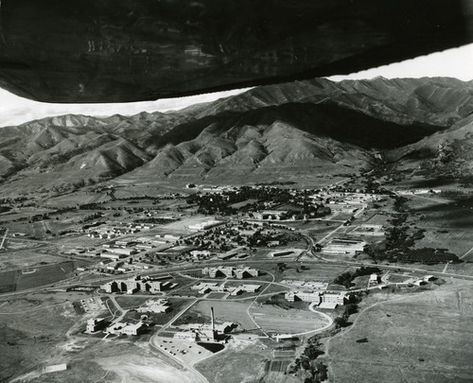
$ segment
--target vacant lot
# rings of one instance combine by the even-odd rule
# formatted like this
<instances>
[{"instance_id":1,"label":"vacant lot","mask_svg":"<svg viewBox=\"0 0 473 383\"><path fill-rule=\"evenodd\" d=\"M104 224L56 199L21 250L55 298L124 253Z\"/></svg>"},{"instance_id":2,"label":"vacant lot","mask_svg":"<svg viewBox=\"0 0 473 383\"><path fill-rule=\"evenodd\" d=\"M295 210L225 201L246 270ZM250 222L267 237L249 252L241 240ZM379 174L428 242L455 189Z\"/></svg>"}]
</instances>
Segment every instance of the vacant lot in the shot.
<instances>
[{"instance_id":1,"label":"vacant lot","mask_svg":"<svg viewBox=\"0 0 473 383\"><path fill-rule=\"evenodd\" d=\"M208 379L210 383L230 383L253 382L263 381L259 379L265 375L265 362L271 357L270 349L262 346L261 344L257 343L258 344L246 346L233 344L228 346L225 351L197 364L196 368Z\"/></svg>"},{"instance_id":2,"label":"vacant lot","mask_svg":"<svg viewBox=\"0 0 473 383\"><path fill-rule=\"evenodd\" d=\"M394 296L390 300L373 305L369 297L362 306L361 311L352 326L329 341L328 356L330 371L330 381L339 382L417 382L441 383L452 382L471 382L473 375L473 348L473 284L469 282L450 282L433 290L413 294ZM356 342L365 337L367 342Z\"/></svg>"}]
</instances>

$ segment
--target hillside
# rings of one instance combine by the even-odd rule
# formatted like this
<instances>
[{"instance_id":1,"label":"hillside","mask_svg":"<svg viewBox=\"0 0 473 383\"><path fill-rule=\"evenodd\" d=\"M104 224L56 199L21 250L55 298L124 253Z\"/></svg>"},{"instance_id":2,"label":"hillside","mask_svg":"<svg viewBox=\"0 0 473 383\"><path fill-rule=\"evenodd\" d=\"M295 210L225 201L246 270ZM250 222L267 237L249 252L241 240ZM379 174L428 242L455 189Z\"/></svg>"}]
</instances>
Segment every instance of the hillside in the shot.
<instances>
[{"instance_id":1,"label":"hillside","mask_svg":"<svg viewBox=\"0 0 473 383\"><path fill-rule=\"evenodd\" d=\"M413 174L422 176L432 179L438 178L447 181L457 180L464 181L471 180L473 176L473 115L461 120L448 129L426 137L419 141L401 148L391 150L386 153L386 159L395 165L397 169L405 174Z\"/></svg>"},{"instance_id":2,"label":"hillside","mask_svg":"<svg viewBox=\"0 0 473 383\"><path fill-rule=\"evenodd\" d=\"M434 153L440 141L446 141L459 158L467 158L469 145L457 143L468 138L471 127L468 117L473 111L473 84L445 78L389 80L379 78L369 81L345 81L337 83L320 79L259 87L239 95L169 113L143 113L133 116L94 117L78 115L69 115L33 121L19 126L2 128L0 140L0 163L1 189L3 193L32 192L66 192L87 185L118 177L122 180L138 180L142 178L180 183L205 179L209 182L253 182L291 179L295 181L337 174L351 174L370 167L381 151L391 161L405 163L424 156L426 152Z\"/></svg>"}]
</instances>

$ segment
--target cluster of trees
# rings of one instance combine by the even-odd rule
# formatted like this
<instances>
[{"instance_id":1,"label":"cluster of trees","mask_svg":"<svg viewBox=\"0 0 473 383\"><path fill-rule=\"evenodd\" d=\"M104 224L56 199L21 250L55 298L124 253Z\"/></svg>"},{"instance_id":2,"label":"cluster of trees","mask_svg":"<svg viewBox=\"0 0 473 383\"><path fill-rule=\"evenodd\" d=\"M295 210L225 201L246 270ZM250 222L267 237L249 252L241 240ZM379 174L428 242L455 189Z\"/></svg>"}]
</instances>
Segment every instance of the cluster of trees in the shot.
<instances>
[{"instance_id":1,"label":"cluster of trees","mask_svg":"<svg viewBox=\"0 0 473 383\"><path fill-rule=\"evenodd\" d=\"M296 359L289 373L295 373L301 369L304 370L304 377L305 375L304 383L318 383L326 381L328 377L327 370L327 366L320 360L318 360L319 356L323 355L324 353L321 348L321 344L317 336L308 339L308 344L302 353L300 357Z\"/></svg>"},{"instance_id":2,"label":"cluster of trees","mask_svg":"<svg viewBox=\"0 0 473 383\"><path fill-rule=\"evenodd\" d=\"M188 204L198 204L198 213L207 214L213 214L232 215L237 213L237 211L246 211L259 208L260 206L264 208L263 202L267 202L284 203L290 201L293 197L288 190L270 187L256 188L244 186L237 191L229 191L223 194L212 193L206 194L194 194L187 197ZM259 203L250 204L238 209L233 208L231 205L248 200L255 199Z\"/></svg>"},{"instance_id":3,"label":"cluster of trees","mask_svg":"<svg viewBox=\"0 0 473 383\"><path fill-rule=\"evenodd\" d=\"M379 268L375 267L367 266L368 267L363 266L359 268L352 272L348 271L341 274L335 278L334 283L337 284L345 286L346 288L350 288L352 286L352 282L356 277L368 275L375 273L379 273L381 272Z\"/></svg>"},{"instance_id":4,"label":"cluster of trees","mask_svg":"<svg viewBox=\"0 0 473 383\"><path fill-rule=\"evenodd\" d=\"M345 305L344 306L344 310L342 314L334 319L334 321L336 328L342 328L347 327L351 325L351 322L349 322L349 316L357 312L358 312L358 307L357 303L350 303Z\"/></svg>"},{"instance_id":5,"label":"cluster of trees","mask_svg":"<svg viewBox=\"0 0 473 383\"><path fill-rule=\"evenodd\" d=\"M320 217L331 213L330 208L313 204L308 197L311 193L305 192L294 195L290 190L273 187L267 187L255 188L247 186L243 186L237 191L231 191L221 194L214 193L204 194L194 194L187 197L188 204L198 204L198 213L207 214L213 214L232 215L238 212L244 212L262 210L266 208L265 203L271 202L276 205L290 203L293 207L285 210L290 210L290 214L300 218L306 215L313 217ZM257 201L237 208L233 207L232 205L249 200Z\"/></svg>"},{"instance_id":6,"label":"cluster of trees","mask_svg":"<svg viewBox=\"0 0 473 383\"><path fill-rule=\"evenodd\" d=\"M414 263L433 264L449 262L457 263L462 262L456 255L444 249L424 248L414 248L415 242L423 238L425 229L414 229L406 225L408 216L406 204L407 199L403 197L395 196L394 209L399 213L395 218L391 220L392 227L388 228L385 233L385 240L380 244L372 244L365 247L365 253L375 260L393 262Z\"/></svg>"}]
</instances>

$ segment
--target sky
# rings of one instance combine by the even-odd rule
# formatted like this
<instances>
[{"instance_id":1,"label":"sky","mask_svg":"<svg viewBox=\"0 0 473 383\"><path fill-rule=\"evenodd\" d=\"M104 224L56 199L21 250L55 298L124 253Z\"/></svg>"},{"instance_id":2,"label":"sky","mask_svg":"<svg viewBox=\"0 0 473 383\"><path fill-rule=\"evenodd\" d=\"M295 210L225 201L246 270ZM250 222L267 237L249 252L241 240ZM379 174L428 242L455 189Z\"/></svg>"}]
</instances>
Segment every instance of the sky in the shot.
<instances>
[{"instance_id":1,"label":"sky","mask_svg":"<svg viewBox=\"0 0 473 383\"><path fill-rule=\"evenodd\" d=\"M63 104L43 103L20 97L0 88L0 126L17 125L32 120L50 116L68 114L68 113L101 116L116 114L132 115L145 111L150 112L175 110L183 108L193 104L211 101L221 98L241 93L249 89L249 88L177 98L165 99L145 102L100 104ZM453 77L466 81L473 80L473 43L465 46L431 54L400 62L347 75L333 76L328 78L334 81L338 81L346 79L368 79L380 76L391 78L414 77L412 78L442 76Z\"/></svg>"}]
</instances>

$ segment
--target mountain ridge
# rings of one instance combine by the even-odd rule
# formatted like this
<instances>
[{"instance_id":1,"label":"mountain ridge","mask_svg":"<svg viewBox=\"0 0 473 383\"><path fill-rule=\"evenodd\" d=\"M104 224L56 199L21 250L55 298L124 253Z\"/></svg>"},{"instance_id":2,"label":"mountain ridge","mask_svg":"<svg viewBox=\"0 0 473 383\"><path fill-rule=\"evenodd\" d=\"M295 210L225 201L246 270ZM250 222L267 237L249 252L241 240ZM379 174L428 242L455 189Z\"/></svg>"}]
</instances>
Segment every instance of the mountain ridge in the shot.
<instances>
[{"instance_id":1,"label":"mountain ridge","mask_svg":"<svg viewBox=\"0 0 473 383\"><path fill-rule=\"evenodd\" d=\"M422 144L429 146L427 138L447 132L473 113L473 83L446 78L394 79L378 78L371 80L333 82L327 79L318 79L258 87L238 95L172 112L144 112L131 116L114 115L106 117L75 115L55 116L29 122L18 126L1 128L0 147L0 173L3 183L0 187L12 190L17 186L44 190L65 191L118 177L125 179L149 178L174 182L204 179L210 182L250 182L261 178L294 180L321 174L352 173L372 166L379 151L385 152L388 160L403 161L408 153L419 152Z\"/></svg>"}]
</instances>

